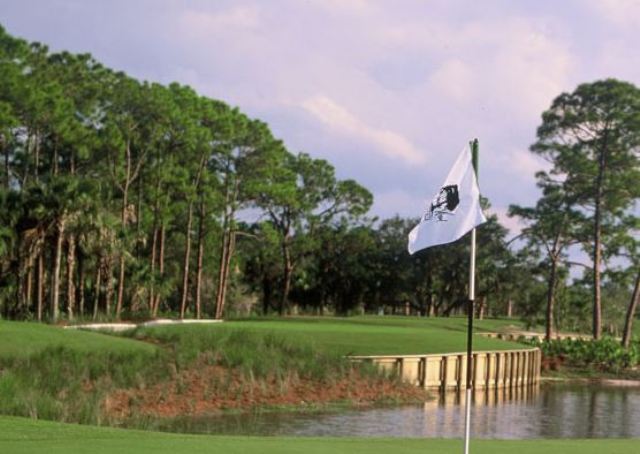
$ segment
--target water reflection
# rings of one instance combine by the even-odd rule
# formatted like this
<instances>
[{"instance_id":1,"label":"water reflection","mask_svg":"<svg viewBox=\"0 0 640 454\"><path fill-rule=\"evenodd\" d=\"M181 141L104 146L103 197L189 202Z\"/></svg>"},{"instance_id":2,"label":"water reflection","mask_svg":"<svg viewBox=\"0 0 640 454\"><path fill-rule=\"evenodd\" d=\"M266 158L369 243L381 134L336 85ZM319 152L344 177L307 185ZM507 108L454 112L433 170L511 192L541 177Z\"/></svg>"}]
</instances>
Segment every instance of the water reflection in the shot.
<instances>
[{"instance_id":1,"label":"water reflection","mask_svg":"<svg viewBox=\"0 0 640 454\"><path fill-rule=\"evenodd\" d=\"M475 393L472 411L472 431L474 437L515 439L532 438L579 438L640 437L640 388L624 388L588 385L557 385L492 391ZM422 405L315 414L285 413L264 413L202 418L185 418L168 423L161 429L203 433L257 435L320 436L438 437L451 438L461 437L464 417L463 397L456 393L448 393Z\"/></svg>"}]
</instances>

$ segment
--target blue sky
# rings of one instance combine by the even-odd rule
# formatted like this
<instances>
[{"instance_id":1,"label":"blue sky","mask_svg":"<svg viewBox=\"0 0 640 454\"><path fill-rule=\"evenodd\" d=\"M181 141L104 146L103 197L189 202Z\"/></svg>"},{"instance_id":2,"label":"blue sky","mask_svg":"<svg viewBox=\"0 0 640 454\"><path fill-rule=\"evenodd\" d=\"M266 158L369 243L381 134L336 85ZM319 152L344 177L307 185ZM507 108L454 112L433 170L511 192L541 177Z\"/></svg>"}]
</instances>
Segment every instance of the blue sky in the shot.
<instances>
[{"instance_id":1,"label":"blue sky","mask_svg":"<svg viewBox=\"0 0 640 454\"><path fill-rule=\"evenodd\" d=\"M11 34L48 44L52 49L88 52L109 66L139 78L168 83L174 81L191 85L203 94L224 100L267 122L292 152L304 151L334 163L341 178L355 178L375 193L374 214L384 217L400 214L418 216L442 181L459 150L473 137L479 137L481 154L480 185L505 225L517 230L517 224L504 216L509 203L532 204L538 198L533 175L546 164L529 153L542 112L560 92L573 90L577 84L611 76L640 85L640 0L491 1L371 0L247 0L185 1L169 0L0 0L0 20Z\"/></svg>"}]
</instances>

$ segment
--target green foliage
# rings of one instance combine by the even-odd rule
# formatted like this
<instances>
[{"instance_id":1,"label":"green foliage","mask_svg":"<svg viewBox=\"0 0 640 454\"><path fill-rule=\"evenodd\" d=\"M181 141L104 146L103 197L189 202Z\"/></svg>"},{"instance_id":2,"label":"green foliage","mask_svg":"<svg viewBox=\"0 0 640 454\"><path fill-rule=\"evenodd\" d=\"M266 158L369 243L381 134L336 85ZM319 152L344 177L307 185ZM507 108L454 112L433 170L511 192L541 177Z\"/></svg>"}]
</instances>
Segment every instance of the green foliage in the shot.
<instances>
[{"instance_id":1,"label":"green foliage","mask_svg":"<svg viewBox=\"0 0 640 454\"><path fill-rule=\"evenodd\" d=\"M618 341L612 338L607 337L597 340L566 339L541 342L534 342L542 351L544 356L553 358L557 357L563 359L568 365L594 370L617 373L640 365L640 346L638 342L632 343L629 349L623 348Z\"/></svg>"}]
</instances>

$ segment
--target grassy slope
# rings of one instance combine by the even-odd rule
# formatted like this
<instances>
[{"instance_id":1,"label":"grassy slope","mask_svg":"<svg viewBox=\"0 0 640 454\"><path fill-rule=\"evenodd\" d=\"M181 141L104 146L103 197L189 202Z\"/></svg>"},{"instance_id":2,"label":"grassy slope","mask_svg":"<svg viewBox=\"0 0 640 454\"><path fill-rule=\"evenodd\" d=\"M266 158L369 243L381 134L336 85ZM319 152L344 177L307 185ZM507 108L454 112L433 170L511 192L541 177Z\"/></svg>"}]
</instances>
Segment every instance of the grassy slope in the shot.
<instances>
[{"instance_id":1,"label":"grassy slope","mask_svg":"<svg viewBox=\"0 0 640 454\"><path fill-rule=\"evenodd\" d=\"M296 438L256 437L218 437L198 435L183 435L102 428L37 421L22 418L0 417L0 452L10 454L49 454L62 453L69 454L90 452L95 454L110 453L173 454L190 453L263 454L287 454L294 453L317 454L323 453L342 454L385 454L391 452L398 454L445 454L462 452L461 440L421 439L406 439ZM480 440L471 442L474 454L549 453L578 454L626 454L640 451L640 439L620 440L536 440L514 441Z\"/></svg>"},{"instance_id":2,"label":"grassy slope","mask_svg":"<svg viewBox=\"0 0 640 454\"><path fill-rule=\"evenodd\" d=\"M462 318L421 319L413 317L370 317L364 316L348 318L323 318L301 317L282 319L256 319L226 322L222 325L178 325L154 328L142 332L153 335L183 332L192 332L195 336L199 330L247 330L278 333L289 339L293 338L311 342L320 348L327 348L342 354L367 355L402 354L421 354L466 351L466 320ZM522 345L478 336L474 336L474 350L500 350L516 348L522 348ZM477 323L478 330L492 331L501 329L514 322L497 320L484 320Z\"/></svg>"},{"instance_id":3,"label":"grassy slope","mask_svg":"<svg viewBox=\"0 0 640 454\"><path fill-rule=\"evenodd\" d=\"M84 352L107 351L122 352L135 351L152 353L157 348L152 345L129 339L98 333L75 330L65 330L55 326L36 323L0 321L0 356L5 357L25 356L39 351L47 347L65 346L71 349Z\"/></svg>"}]
</instances>

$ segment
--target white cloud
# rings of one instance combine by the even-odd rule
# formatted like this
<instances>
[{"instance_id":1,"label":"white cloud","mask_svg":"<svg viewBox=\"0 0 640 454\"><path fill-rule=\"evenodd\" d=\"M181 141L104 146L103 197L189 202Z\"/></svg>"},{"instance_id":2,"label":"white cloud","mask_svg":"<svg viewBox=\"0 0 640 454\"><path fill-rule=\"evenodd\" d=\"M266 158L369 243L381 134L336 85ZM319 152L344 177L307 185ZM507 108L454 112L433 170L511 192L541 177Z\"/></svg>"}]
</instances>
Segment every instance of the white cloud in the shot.
<instances>
[{"instance_id":1,"label":"white cloud","mask_svg":"<svg viewBox=\"0 0 640 454\"><path fill-rule=\"evenodd\" d=\"M354 14L352 13L360 14L371 10L373 6L373 2L366 0L307 0L307 2L332 12L344 12Z\"/></svg>"},{"instance_id":2,"label":"white cloud","mask_svg":"<svg viewBox=\"0 0 640 454\"><path fill-rule=\"evenodd\" d=\"M588 3L598 17L602 17L616 25L620 26L636 28L640 26L640 0L589 0Z\"/></svg>"},{"instance_id":3,"label":"white cloud","mask_svg":"<svg viewBox=\"0 0 640 454\"><path fill-rule=\"evenodd\" d=\"M520 234L522 230L526 225L522 222L516 217L509 217L507 213L508 213L508 207L492 207L489 211L490 214L495 214L498 218L500 224L509 230L509 238L512 238Z\"/></svg>"},{"instance_id":4,"label":"white cloud","mask_svg":"<svg viewBox=\"0 0 640 454\"><path fill-rule=\"evenodd\" d=\"M521 178L530 178L532 179L536 172L543 170L549 170L551 166L550 163L535 155L526 149L516 148L505 150L493 158L497 160L497 164L504 169L508 169L508 172L515 174Z\"/></svg>"},{"instance_id":5,"label":"white cloud","mask_svg":"<svg viewBox=\"0 0 640 454\"><path fill-rule=\"evenodd\" d=\"M489 73L493 78L489 86L511 110L527 118L538 117L540 113L550 105L551 100L567 87L573 67L573 59L567 44L554 37L541 26L537 26L522 19L515 19L508 24L503 37L505 44L498 47Z\"/></svg>"},{"instance_id":6,"label":"white cloud","mask_svg":"<svg viewBox=\"0 0 640 454\"><path fill-rule=\"evenodd\" d=\"M365 123L339 104L326 96L318 95L307 99L302 103L302 107L332 130L336 132L354 137L373 145L375 149L389 157L399 159L409 164L424 164L425 156L405 137L393 131L376 128Z\"/></svg>"},{"instance_id":7,"label":"white cloud","mask_svg":"<svg viewBox=\"0 0 640 454\"><path fill-rule=\"evenodd\" d=\"M430 81L433 85L435 89L455 100L461 102L468 100L472 94L474 77L469 66L458 58L454 58L446 61L431 75Z\"/></svg>"},{"instance_id":8,"label":"white cloud","mask_svg":"<svg viewBox=\"0 0 640 454\"><path fill-rule=\"evenodd\" d=\"M253 6L238 6L225 11L214 12L190 10L186 10L182 15L181 20L186 30L201 32L214 32L223 29L230 28L249 29L256 28L260 23L260 13L257 7Z\"/></svg>"},{"instance_id":9,"label":"white cloud","mask_svg":"<svg viewBox=\"0 0 640 454\"><path fill-rule=\"evenodd\" d=\"M396 215L412 217L418 217L422 214L424 201L412 196L403 190L392 190L385 191L375 194L373 212L385 218L391 217Z\"/></svg>"}]
</instances>

